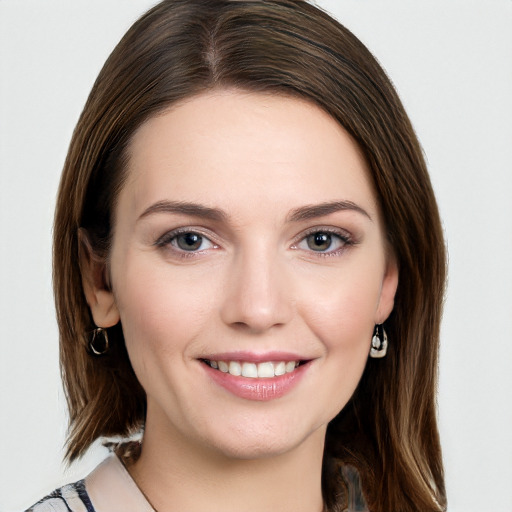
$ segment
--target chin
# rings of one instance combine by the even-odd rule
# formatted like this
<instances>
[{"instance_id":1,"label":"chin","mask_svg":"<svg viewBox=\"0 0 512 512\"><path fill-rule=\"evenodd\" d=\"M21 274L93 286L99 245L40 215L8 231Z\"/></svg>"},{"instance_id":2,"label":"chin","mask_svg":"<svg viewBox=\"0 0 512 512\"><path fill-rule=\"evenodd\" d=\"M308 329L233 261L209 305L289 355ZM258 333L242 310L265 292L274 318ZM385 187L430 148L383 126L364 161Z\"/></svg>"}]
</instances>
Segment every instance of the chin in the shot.
<instances>
[{"instance_id":1,"label":"chin","mask_svg":"<svg viewBox=\"0 0 512 512\"><path fill-rule=\"evenodd\" d=\"M216 436L214 440L210 438L210 442L218 453L229 459L242 460L251 460L264 459L281 456L306 446L310 442L324 442L326 426L313 429L292 429L288 426L278 425L280 426L266 426L266 428L242 428L238 426L235 431L231 431L229 436L225 436L229 429L223 430L224 435Z\"/></svg>"}]
</instances>

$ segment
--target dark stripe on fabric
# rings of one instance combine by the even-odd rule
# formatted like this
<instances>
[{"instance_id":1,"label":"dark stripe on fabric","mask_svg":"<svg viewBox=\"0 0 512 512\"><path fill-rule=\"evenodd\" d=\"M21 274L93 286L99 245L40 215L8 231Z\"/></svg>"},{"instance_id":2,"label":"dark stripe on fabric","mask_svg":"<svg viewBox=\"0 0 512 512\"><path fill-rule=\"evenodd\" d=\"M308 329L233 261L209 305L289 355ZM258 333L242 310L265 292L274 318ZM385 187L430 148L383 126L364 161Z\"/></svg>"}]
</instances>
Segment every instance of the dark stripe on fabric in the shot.
<instances>
[{"instance_id":1,"label":"dark stripe on fabric","mask_svg":"<svg viewBox=\"0 0 512 512\"><path fill-rule=\"evenodd\" d=\"M91 502L85 487L85 480L81 480L77 482L76 481L75 487L79 497L81 499L87 510L87 512L95 512L95 510Z\"/></svg>"},{"instance_id":2,"label":"dark stripe on fabric","mask_svg":"<svg viewBox=\"0 0 512 512\"><path fill-rule=\"evenodd\" d=\"M24 512L33 512L39 506L50 500L60 500L66 508L67 512L75 512L66 501L66 498L63 494L63 489L69 490L70 488L74 490L85 507L88 512L96 512L86 490L85 484L85 480L81 480L75 483L70 484L61 488L57 489L42 499Z\"/></svg>"},{"instance_id":3,"label":"dark stripe on fabric","mask_svg":"<svg viewBox=\"0 0 512 512\"><path fill-rule=\"evenodd\" d=\"M69 512L73 512L73 511L69 506L65 498L61 496L60 497L61 501L62 500L66 507L68 511Z\"/></svg>"}]
</instances>

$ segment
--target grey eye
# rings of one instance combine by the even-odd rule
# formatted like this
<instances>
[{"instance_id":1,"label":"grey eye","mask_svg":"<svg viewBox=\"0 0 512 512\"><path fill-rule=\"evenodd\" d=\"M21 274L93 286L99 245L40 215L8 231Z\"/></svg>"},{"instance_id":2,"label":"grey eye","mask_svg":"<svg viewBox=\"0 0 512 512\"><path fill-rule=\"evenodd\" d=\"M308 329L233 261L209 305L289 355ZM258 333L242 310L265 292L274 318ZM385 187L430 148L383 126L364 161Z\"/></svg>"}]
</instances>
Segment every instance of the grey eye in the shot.
<instances>
[{"instance_id":1,"label":"grey eye","mask_svg":"<svg viewBox=\"0 0 512 512\"><path fill-rule=\"evenodd\" d=\"M200 234L189 232L177 235L174 240L176 246L180 249L186 251L195 251L200 249L203 244L204 239Z\"/></svg>"},{"instance_id":2,"label":"grey eye","mask_svg":"<svg viewBox=\"0 0 512 512\"><path fill-rule=\"evenodd\" d=\"M346 245L350 245L350 241L348 237L341 234L333 233L326 231L318 230L310 233L304 236L296 246L296 248L307 251L312 251L318 253L333 254L344 247Z\"/></svg>"},{"instance_id":3,"label":"grey eye","mask_svg":"<svg viewBox=\"0 0 512 512\"><path fill-rule=\"evenodd\" d=\"M317 232L307 236L306 240L308 248L314 251L325 251L331 248L332 242L333 242L332 238L333 238L331 234L323 232Z\"/></svg>"}]
</instances>

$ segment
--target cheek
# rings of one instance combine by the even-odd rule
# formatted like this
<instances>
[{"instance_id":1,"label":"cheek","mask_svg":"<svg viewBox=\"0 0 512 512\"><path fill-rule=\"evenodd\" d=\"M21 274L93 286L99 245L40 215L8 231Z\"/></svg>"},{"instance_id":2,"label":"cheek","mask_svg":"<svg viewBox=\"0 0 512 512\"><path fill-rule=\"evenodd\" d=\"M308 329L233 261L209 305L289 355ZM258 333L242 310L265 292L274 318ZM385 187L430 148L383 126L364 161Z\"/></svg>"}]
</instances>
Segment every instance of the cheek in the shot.
<instances>
[{"instance_id":1,"label":"cheek","mask_svg":"<svg viewBox=\"0 0 512 512\"><path fill-rule=\"evenodd\" d=\"M347 404L357 387L367 363L374 326L373 322L378 294L378 288L374 286L365 287L359 286L354 290L339 288L331 292L329 300L321 301L315 301L314 306L310 308L308 316L308 323L316 338L322 342L324 353L324 362L321 368L323 385L322 393L331 398L325 406L325 418L327 422L333 419ZM318 397L318 390L314 396Z\"/></svg>"},{"instance_id":2,"label":"cheek","mask_svg":"<svg viewBox=\"0 0 512 512\"><path fill-rule=\"evenodd\" d=\"M382 274L377 270L372 271L372 266L360 265L348 267L342 270L334 269L328 279L315 282L314 293L303 290L302 297L308 297L302 304L303 316L311 329L322 342L327 351L340 350L357 353L361 353L361 347L369 349L370 341L374 326L375 317L379 302L382 279ZM381 267L373 262L373 268L378 269Z\"/></svg>"},{"instance_id":3,"label":"cheek","mask_svg":"<svg viewBox=\"0 0 512 512\"><path fill-rule=\"evenodd\" d=\"M308 297L301 305L302 317L310 330L323 346L324 356L322 367L322 393L333 398L328 402L325 412L327 421L333 418L347 403L358 385L368 359L376 312L380 296L382 278L380 262L374 259L370 264L347 265L344 269L334 268L328 279L316 281L314 291L307 296L304 289L301 297Z\"/></svg>"},{"instance_id":4,"label":"cheek","mask_svg":"<svg viewBox=\"0 0 512 512\"><path fill-rule=\"evenodd\" d=\"M122 275L132 277L120 280L116 290L116 302L120 313L126 345L135 368L138 364L137 360L145 361L145 366L153 359L158 362L175 355L181 358L186 357L186 346L199 335L202 328L209 318L209 313L212 309L212 296L206 291L213 289L209 286L202 286L200 277L193 277L186 273L172 272L171 267L166 265L158 265L135 261L131 261L127 258L126 264L121 270Z\"/></svg>"}]
</instances>

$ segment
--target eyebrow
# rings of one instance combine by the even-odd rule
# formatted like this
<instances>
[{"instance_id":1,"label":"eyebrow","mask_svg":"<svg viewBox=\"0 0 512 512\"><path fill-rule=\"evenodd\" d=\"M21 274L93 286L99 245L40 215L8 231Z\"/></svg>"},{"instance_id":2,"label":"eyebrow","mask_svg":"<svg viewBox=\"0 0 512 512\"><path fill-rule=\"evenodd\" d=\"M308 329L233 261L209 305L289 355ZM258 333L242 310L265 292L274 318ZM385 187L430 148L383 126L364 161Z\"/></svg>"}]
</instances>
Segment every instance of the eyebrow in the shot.
<instances>
[{"instance_id":1,"label":"eyebrow","mask_svg":"<svg viewBox=\"0 0 512 512\"><path fill-rule=\"evenodd\" d=\"M335 201L331 202L327 202L316 205L307 205L293 210L288 217L288 221L295 222L312 219L324 216L341 211L354 211L367 217L370 221L374 221L369 214L361 207L350 201Z\"/></svg>"},{"instance_id":2,"label":"eyebrow","mask_svg":"<svg viewBox=\"0 0 512 512\"><path fill-rule=\"evenodd\" d=\"M175 201L164 201L159 201L150 206L139 216L138 220L146 217L152 214L159 213L171 213L199 217L216 221L226 221L227 217L226 213L219 209L209 207L195 203Z\"/></svg>"},{"instance_id":3,"label":"eyebrow","mask_svg":"<svg viewBox=\"0 0 512 512\"><path fill-rule=\"evenodd\" d=\"M150 206L139 216L138 220L146 217L152 214L159 213L181 214L203 218L219 222L227 222L228 216L223 210L189 202L173 201L162 200L155 203ZM327 202L316 205L308 205L294 209L287 217L287 222L297 222L317 218L341 211L354 211L363 215L372 221L371 216L362 208L355 203L348 201L334 201L332 202Z\"/></svg>"}]
</instances>

